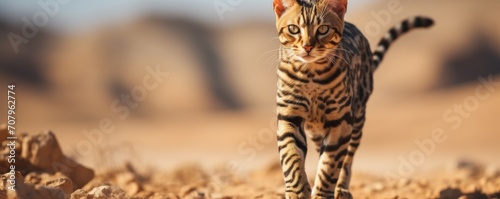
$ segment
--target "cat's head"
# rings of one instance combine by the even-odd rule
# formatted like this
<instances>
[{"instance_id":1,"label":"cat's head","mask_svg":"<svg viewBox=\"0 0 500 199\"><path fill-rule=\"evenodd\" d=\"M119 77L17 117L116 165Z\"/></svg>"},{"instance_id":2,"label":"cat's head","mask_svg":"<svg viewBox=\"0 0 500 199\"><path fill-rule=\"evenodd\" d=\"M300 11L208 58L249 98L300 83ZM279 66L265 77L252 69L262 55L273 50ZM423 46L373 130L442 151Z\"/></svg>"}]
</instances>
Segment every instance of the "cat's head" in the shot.
<instances>
[{"instance_id":1,"label":"cat's head","mask_svg":"<svg viewBox=\"0 0 500 199\"><path fill-rule=\"evenodd\" d=\"M276 24L279 35L279 39L283 47L291 58L302 62L309 63L329 57L329 53L335 51L340 42L344 26L344 17L347 7L347 0L274 0L273 5L276 16Z\"/></svg>"}]
</instances>

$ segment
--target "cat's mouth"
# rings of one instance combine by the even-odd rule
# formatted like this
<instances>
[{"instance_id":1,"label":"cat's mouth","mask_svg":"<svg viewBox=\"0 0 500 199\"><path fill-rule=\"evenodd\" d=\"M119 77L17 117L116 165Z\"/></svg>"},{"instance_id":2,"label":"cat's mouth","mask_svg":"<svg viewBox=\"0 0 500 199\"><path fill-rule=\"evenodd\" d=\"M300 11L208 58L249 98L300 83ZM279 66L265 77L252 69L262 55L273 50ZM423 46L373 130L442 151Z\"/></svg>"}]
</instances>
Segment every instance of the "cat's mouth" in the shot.
<instances>
[{"instance_id":1,"label":"cat's mouth","mask_svg":"<svg viewBox=\"0 0 500 199\"><path fill-rule=\"evenodd\" d=\"M306 63L310 63L315 61L317 58L318 57L308 54L300 56L299 57L301 60L302 61Z\"/></svg>"}]
</instances>

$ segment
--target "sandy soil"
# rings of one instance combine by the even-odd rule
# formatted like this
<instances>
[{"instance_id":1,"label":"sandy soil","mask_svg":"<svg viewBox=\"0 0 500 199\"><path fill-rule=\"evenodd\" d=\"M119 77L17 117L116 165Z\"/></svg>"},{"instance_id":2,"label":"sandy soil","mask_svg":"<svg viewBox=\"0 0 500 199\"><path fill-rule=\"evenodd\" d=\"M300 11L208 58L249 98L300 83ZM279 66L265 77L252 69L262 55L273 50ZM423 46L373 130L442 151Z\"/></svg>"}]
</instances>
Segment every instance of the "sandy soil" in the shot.
<instances>
[{"instance_id":1,"label":"sandy soil","mask_svg":"<svg viewBox=\"0 0 500 199\"><path fill-rule=\"evenodd\" d=\"M284 186L280 164L276 162L244 172L234 164L228 164L224 166L207 169L196 163L192 164L182 164L178 167L170 170L155 169L148 166L140 166L128 163L113 166L113 168L94 170L79 164L63 154L56 136L51 131L34 135L24 134L19 137L15 152L20 155L16 156L16 171L9 170L8 156L10 152L8 148L9 141L1 142L4 149L0 155L0 172L4 173L0 189L0 198L27 199L57 199L72 198L76 199L103 198L119 199L128 198L183 198L204 199L257 198L284 198ZM381 176L373 173L367 174L355 171L351 186L352 195L356 198L400 198L479 199L500 198L500 171L495 165L483 165L468 159L450 163L446 169L427 172L423 175L416 175L404 176L403 171L407 172L412 165L403 166L398 174ZM15 191L10 191L12 171L16 172ZM8 135L5 124L0 129L0 137L4 138Z\"/></svg>"}]
</instances>

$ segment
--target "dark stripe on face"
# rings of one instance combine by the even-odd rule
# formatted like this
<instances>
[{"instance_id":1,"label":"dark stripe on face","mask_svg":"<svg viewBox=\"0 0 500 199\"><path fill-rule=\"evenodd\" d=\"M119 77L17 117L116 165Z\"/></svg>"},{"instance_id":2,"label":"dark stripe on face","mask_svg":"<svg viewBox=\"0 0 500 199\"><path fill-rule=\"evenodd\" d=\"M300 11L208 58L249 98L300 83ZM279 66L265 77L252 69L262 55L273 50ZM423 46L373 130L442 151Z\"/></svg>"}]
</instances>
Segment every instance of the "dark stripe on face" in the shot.
<instances>
[{"instance_id":1,"label":"dark stripe on face","mask_svg":"<svg viewBox=\"0 0 500 199\"><path fill-rule=\"evenodd\" d=\"M302 10L301 15L304 20L304 23L308 26L314 24L314 20L316 19L316 10L315 6L311 6L313 7L303 7Z\"/></svg>"},{"instance_id":2,"label":"dark stripe on face","mask_svg":"<svg viewBox=\"0 0 500 199\"><path fill-rule=\"evenodd\" d=\"M336 32L335 33L339 35L339 37L342 37L343 34L336 28L334 28L332 29Z\"/></svg>"},{"instance_id":3,"label":"dark stripe on face","mask_svg":"<svg viewBox=\"0 0 500 199\"><path fill-rule=\"evenodd\" d=\"M322 24L322 18L319 14L316 6L314 9L314 13L316 20L316 24Z\"/></svg>"},{"instance_id":4,"label":"dark stripe on face","mask_svg":"<svg viewBox=\"0 0 500 199\"><path fill-rule=\"evenodd\" d=\"M284 34L282 33L285 31L283 31L285 28L286 27L282 27L279 31L278 35Z\"/></svg>"},{"instance_id":5,"label":"dark stripe on face","mask_svg":"<svg viewBox=\"0 0 500 199\"><path fill-rule=\"evenodd\" d=\"M339 43L340 42L336 42L332 40L328 43L335 45L338 45Z\"/></svg>"},{"instance_id":6,"label":"dark stripe on face","mask_svg":"<svg viewBox=\"0 0 500 199\"><path fill-rule=\"evenodd\" d=\"M307 10L309 10L305 7L302 8L301 16L304 22L304 24L308 25L308 19L307 15L308 17Z\"/></svg>"}]
</instances>

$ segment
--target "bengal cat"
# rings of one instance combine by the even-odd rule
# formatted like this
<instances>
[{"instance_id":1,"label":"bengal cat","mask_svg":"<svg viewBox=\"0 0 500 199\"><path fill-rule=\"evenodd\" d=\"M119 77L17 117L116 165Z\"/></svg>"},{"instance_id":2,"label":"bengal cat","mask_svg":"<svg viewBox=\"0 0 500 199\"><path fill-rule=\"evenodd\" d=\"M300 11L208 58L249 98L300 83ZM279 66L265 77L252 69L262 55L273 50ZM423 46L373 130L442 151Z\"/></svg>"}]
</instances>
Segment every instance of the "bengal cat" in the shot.
<instances>
[{"instance_id":1,"label":"bengal cat","mask_svg":"<svg viewBox=\"0 0 500 199\"><path fill-rule=\"evenodd\" d=\"M349 187L353 157L360 143L365 117L366 103L373 89L373 74L390 45L398 37L414 28L429 27L433 24L433 20L422 17L414 17L391 29L382 39L373 54L366 38L353 24L344 21L348 0L274 0L273 5L277 20L276 24L280 42L277 93L278 132L277 133L279 153L286 186L286 198L352 198ZM319 162L313 189L309 185L304 166L307 149L306 134L314 142L320 154Z\"/></svg>"}]
</instances>

